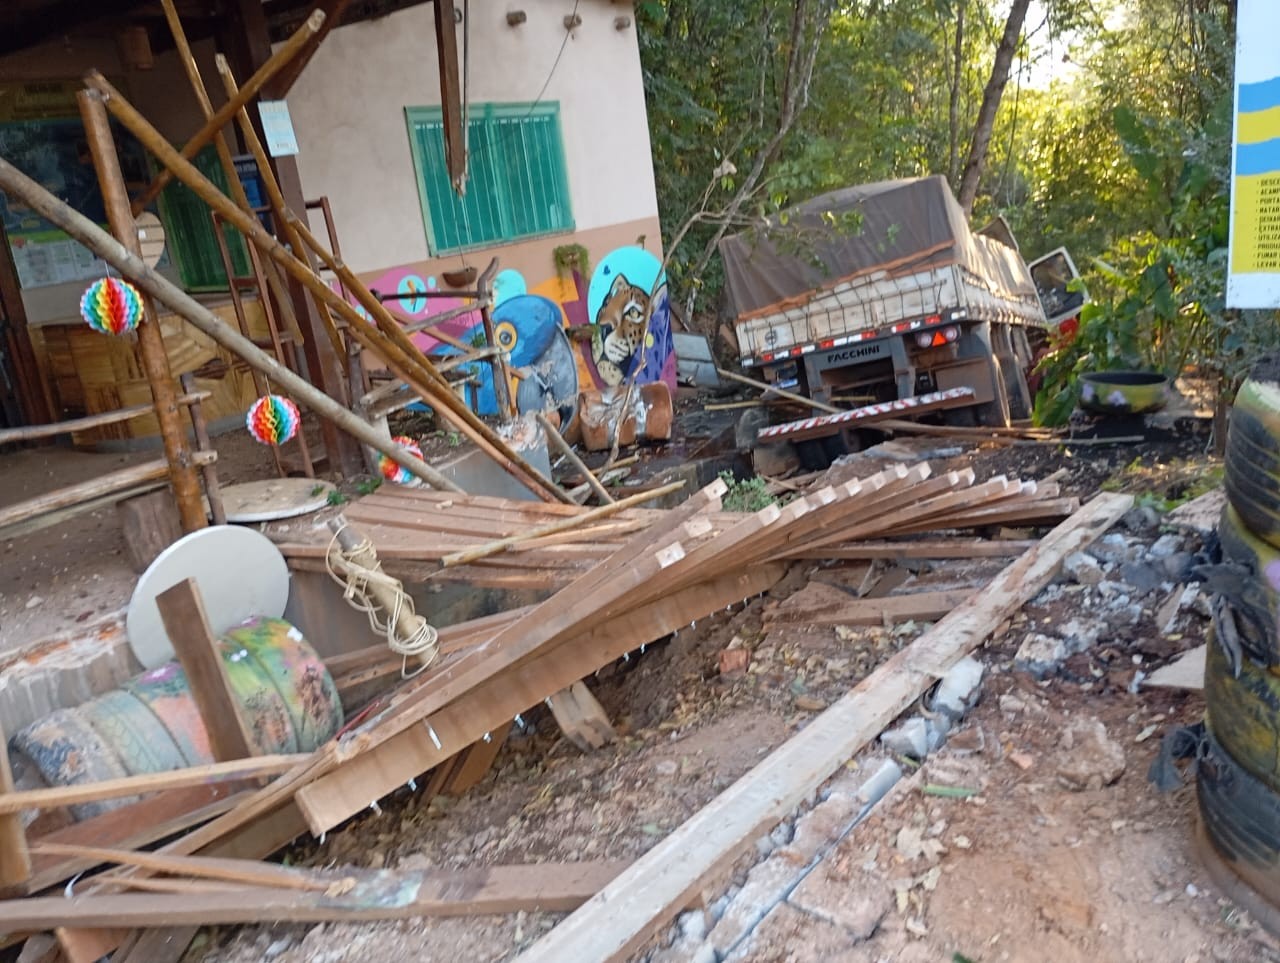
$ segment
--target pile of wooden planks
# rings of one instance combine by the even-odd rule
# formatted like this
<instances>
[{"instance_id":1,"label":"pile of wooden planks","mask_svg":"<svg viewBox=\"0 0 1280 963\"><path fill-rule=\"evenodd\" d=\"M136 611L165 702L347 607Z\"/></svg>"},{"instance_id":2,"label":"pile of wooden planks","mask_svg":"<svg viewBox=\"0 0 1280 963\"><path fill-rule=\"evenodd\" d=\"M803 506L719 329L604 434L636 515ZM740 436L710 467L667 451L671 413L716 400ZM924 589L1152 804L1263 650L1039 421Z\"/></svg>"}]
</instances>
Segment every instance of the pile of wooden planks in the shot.
<instances>
[{"instance_id":1,"label":"pile of wooden planks","mask_svg":"<svg viewBox=\"0 0 1280 963\"><path fill-rule=\"evenodd\" d=\"M590 747L608 738L608 721L580 681L640 646L765 591L782 577L792 559L837 557L850 546L907 531L954 528L1013 511L1051 516L1063 510L1056 492L1001 478L977 484L971 470L932 475L929 465L895 466L868 477L817 487L786 504L747 514L723 511L724 483L716 481L675 509L661 512L616 505L593 509L416 490L386 490L349 506L346 516L374 541L380 555L479 580L515 574L555 590L542 602L447 628L441 632L439 659L422 675L400 682L401 659L381 647L332 659L328 665L344 695L374 687L385 691L332 740L307 756L220 762L216 771L138 777L74 790L76 801L97 793L118 797L146 793L138 803L35 839L26 875L5 881L32 895L95 866L129 861L83 848L135 850L169 839L149 859L262 859L305 831L322 835L401 787L426 777L422 795L464 791L487 772L513 719L540 703L548 704L572 741ZM85 902L82 915L69 914L68 922L97 927L113 912L127 925L168 925L178 921L225 919L249 912L258 894L253 879L172 881L171 872L133 860L77 884ZM200 893L205 915L149 913L137 896L119 890L145 888ZM0 924L42 926L49 910L42 902L27 907L0 903ZM296 892L273 901L298 919L331 918L345 903L318 909ZM73 958L96 959L120 937L84 929L87 951ZM54 789L37 798L16 796L0 815L26 806L50 807L66 801ZM315 546L287 545L295 565L322 563ZM226 865L200 862L178 864L189 874L224 872ZM467 560L453 569L440 567L449 556ZM959 599L937 600L942 612Z\"/></svg>"}]
</instances>

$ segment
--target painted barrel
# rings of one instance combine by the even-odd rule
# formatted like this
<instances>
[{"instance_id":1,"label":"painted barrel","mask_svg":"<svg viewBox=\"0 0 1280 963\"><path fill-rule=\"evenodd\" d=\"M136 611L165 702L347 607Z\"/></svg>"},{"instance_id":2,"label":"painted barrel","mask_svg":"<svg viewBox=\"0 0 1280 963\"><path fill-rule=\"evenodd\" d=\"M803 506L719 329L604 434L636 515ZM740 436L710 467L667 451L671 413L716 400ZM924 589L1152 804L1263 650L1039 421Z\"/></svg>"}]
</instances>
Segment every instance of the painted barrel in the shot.
<instances>
[{"instance_id":1,"label":"painted barrel","mask_svg":"<svg viewBox=\"0 0 1280 963\"><path fill-rule=\"evenodd\" d=\"M22 729L9 743L18 768L34 770L50 786L79 784L128 775L139 775L213 762L209 739L180 664L175 661L154 669L81 706L60 710ZM335 734L342 725L343 713L334 682L317 654L294 626L280 618L251 618L216 641L256 754L311 752ZM72 808L76 819L85 819L132 801L125 799L86 804Z\"/></svg>"}]
</instances>

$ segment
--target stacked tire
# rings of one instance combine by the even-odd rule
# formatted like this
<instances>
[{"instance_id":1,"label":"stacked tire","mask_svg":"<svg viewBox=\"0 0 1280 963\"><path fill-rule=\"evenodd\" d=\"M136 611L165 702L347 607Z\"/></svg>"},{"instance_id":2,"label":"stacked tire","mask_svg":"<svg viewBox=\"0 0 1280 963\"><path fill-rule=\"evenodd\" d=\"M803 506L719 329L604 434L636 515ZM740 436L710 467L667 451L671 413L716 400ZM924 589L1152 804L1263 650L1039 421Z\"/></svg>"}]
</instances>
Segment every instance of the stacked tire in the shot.
<instances>
[{"instance_id":1,"label":"stacked tire","mask_svg":"<svg viewBox=\"0 0 1280 963\"><path fill-rule=\"evenodd\" d=\"M1280 604L1280 359L1269 359L1256 367L1239 391L1232 411L1226 449L1225 486L1227 501L1218 528L1223 560L1213 576L1215 629L1206 660L1205 685L1207 737L1196 768L1199 806L1204 834L1212 849L1238 877L1274 908L1280 909L1280 634L1276 623Z\"/></svg>"}]
</instances>

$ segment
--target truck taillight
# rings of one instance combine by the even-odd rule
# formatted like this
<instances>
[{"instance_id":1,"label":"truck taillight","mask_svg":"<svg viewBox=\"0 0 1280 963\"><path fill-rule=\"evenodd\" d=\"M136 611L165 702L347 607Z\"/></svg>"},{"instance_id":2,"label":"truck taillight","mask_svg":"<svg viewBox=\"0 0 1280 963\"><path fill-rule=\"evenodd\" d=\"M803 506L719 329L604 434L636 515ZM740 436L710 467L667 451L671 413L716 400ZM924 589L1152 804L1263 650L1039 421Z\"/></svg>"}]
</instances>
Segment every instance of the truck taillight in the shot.
<instances>
[{"instance_id":1,"label":"truck taillight","mask_svg":"<svg viewBox=\"0 0 1280 963\"><path fill-rule=\"evenodd\" d=\"M942 346L957 341L960 333L958 326L949 325L943 328L918 332L915 336L916 345L922 349Z\"/></svg>"}]
</instances>

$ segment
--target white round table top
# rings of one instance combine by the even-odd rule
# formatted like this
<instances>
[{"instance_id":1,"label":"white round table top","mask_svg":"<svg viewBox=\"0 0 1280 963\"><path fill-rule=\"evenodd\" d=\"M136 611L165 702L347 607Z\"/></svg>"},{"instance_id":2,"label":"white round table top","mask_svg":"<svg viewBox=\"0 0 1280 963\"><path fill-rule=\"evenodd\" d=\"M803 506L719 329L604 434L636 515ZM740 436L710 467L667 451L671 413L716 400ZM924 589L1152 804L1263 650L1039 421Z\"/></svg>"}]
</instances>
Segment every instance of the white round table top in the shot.
<instances>
[{"instance_id":1,"label":"white round table top","mask_svg":"<svg viewBox=\"0 0 1280 963\"><path fill-rule=\"evenodd\" d=\"M196 580L213 634L220 635L252 616L278 617L283 615L289 592L289 572L281 552L267 537L252 529L228 525L210 527L185 535L162 552L139 579L126 614L126 629L131 649L144 667L151 670L173 659L175 654L161 620L155 597L186 578Z\"/></svg>"},{"instance_id":2,"label":"white round table top","mask_svg":"<svg viewBox=\"0 0 1280 963\"><path fill-rule=\"evenodd\" d=\"M272 521L294 517L316 511L326 506L335 487L327 481L305 478L277 478L225 486L219 489L228 522L248 523Z\"/></svg>"}]
</instances>

